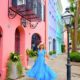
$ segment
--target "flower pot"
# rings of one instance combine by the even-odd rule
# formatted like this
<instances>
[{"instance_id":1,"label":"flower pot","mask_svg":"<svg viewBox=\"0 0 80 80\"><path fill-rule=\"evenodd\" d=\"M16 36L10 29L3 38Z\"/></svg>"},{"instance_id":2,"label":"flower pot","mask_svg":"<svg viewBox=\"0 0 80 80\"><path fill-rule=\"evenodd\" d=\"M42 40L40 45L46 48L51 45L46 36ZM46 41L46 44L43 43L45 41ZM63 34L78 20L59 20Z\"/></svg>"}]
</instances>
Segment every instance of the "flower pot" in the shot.
<instances>
[{"instance_id":1,"label":"flower pot","mask_svg":"<svg viewBox=\"0 0 80 80\"><path fill-rule=\"evenodd\" d=\"M17 63L12 62L11 67L11 71L9 77L10 79L14 79L18 78L18 72L17 67Z\"/></svg>"}]
</instances>

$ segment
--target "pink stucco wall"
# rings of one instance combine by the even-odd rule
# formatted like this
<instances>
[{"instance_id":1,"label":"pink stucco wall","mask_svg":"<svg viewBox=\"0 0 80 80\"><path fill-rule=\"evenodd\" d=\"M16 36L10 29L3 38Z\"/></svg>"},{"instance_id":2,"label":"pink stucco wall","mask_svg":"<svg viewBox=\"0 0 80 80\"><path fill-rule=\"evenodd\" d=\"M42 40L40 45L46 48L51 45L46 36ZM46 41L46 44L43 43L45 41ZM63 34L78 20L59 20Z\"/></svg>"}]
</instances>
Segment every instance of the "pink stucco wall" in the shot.
<instances>
[{"instance_id":1,"label":"pink stucco wall","mask_svg":"<svg viewBox=\"0 0 80 80\"><path fill-rule=\"evenodd\" d=\"M0 29L2 29L2 34L3 32L2 37L2 41L0 41L2 45L0 45L0 52L1 50L0 55L0 66L1 80L5 80L6 72L6 65L8 58L10 54L10 52L15 51L15 32L18 27L19 30L21 35L20 39L21 37L20 46L20 54L23 65L23 66L27 66L26 56L25 52L27 48L30 49L31 47L31 40L32 36L34 33L38 33L41 37L41 41L45 43L46 43L46 50L48 45L47 44L48 37L47 39L47 30L48 32L47 27L47 16L46 18L46 22L43 22L43 21L39 23L37 27L35 29L31 29L29 24L28 23L27 27L24 28L24 27L20 25L20 16L17 15L14 19L9 19L8 16L8 0L2 0L0 4ZM46 0L46 10L45 10L47 14L47 12L48 0ZM46 16L48 15L46 14L45 14Z\"/></svg>"},{"instance_id":2,"label":"pink stucco wall","mask_svg":"<svg viewBox=\"0 0 80 80\"><path fill-rule=\"evenodd\" d=\"M64 40L65 48L65 52L67 52L67 30L65 28L64 36Z\"/></svg>"}]
</instances>

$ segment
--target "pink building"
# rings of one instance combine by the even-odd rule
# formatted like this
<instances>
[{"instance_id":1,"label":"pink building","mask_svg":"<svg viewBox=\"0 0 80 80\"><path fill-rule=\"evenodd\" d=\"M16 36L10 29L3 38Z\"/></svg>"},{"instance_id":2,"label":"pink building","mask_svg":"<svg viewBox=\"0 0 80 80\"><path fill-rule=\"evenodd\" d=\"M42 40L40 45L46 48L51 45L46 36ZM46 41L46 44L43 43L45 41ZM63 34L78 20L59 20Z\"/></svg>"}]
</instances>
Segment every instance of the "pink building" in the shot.
<instances>
[{"instance_id":1,"label":"pink building","mask_svg":"<svg viewBox=\"0 0 80 80\"><path fill-rule=\"evenodd\" d=\"M8 9L12 8L13 6L12 6L12 2L10 2L11 0L2 0L0 4L0 76L1 76L1 80L5 80L6 77L6 64L9 56L10 54L10 52L16 51L16 52L19 52L20 53L20 56L24 67L25 66L26 67L27 66L27 62L26 59L27 58L25 53L26 52L26 49L31 49L32 46L34 43L32 43L32 36L35 35L38 37L38 39L46 44L46 49L47 49L47 42L46 42L48 39L47 39L47 32L48 30L47 30L47 17L45 17L45 20L42 19L40 22L39 21L37 27L35 27L35 29L32 29L31 26L29 22L27 22L26 27L23 26L23 25L21 25L21 16L19 15L19 11L17 15L15 13L12 13L12 11ZM41 0L41 4L46 7L44 7L45 8L45 16L47 16L47 11L48 9L47 8L48 5L47 4L48 4L48 0L45 1L45 0ZM42 15L41 16L43 16L44 10L43 9L41 9L42 10ZM13 19L10 19L10 17L14 17ZM19 1L19 0L14 0L14 1ZM36 24L36 21L34 22L34 24ZM10 12L9 11L11 11L11 14L9 14ZM11 16L11 14L15 14ZM20 5L21 3L17 4ZM24 2L25 0L22 0ZM37 1L40 1L40 0L37 0ZM31 23L32 25L33 23ZM29 17L26 17L29 18ZM27 11L26 12L27 13ZM12 0L13 1L13 0ZM20 0L21 1L21 0ZM28 0L27 0L28 1ZM14 9L15 10L15 9ZM9 14L9 15L8 15ZM23 15L23 14L22 14ZM16 16L15 15L16 15ZM15 16L15 17L14 16Z\"/></svg>"},{"instance_id":2,"label":"pink building","mask_svg":"<svg viewBox=\"0 0 80 80\"><path fill-rule=\"evenodd\" d=\"M65 51L67 54L67 46L68 48L67 43L67 31L65 27L64 30L64 39Z\"/></svg>"}]
</instances>

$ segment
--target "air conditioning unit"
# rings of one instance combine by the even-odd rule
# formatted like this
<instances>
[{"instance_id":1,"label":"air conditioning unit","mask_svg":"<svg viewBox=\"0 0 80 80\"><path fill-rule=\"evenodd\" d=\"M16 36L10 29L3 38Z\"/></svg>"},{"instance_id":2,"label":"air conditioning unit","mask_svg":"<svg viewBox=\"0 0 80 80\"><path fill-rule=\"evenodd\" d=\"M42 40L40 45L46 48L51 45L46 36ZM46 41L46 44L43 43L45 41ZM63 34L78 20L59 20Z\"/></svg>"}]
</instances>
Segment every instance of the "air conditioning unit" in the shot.
<instances>
[{"instance_id":1,"label":"air conditioning unit","mask_svg":"<svg viewBox=\"0 0 80 80\"><path fill-rule=\"evenodd\" d=\"M26 5L26 0L12 0L12 6L17 7L17 6Z\"/></svg>"}]
</instances>

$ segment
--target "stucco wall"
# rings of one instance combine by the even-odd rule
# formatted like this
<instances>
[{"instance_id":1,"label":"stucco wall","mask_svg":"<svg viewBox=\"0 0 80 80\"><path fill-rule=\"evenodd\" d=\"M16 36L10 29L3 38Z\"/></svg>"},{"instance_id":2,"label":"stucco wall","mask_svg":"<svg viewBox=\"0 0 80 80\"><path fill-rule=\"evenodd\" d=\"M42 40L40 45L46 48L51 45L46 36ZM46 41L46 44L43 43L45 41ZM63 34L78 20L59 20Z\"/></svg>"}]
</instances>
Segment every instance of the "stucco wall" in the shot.
<instances>
[{"instance_id":1,"label":"stucco wall","mask_svg":"<svg viewBox=\"0 0 80 80\"><path fill-rule=\"evenodd\" d=\"M15 32L17 28L21 31L20 32L21 36L22 36L20 44L21 43L22 45L20 47L21 51L20 52L21 59L23 64L23 66L27 66L26 56L25 52L27 48L30 49L31 47L31 40L32 36L34 33L38 33L41 37L41 41L45 43L47 41L45 41L47 38L46 34L47 34L45 31L46 27L44 26L46 26L44 21L40 22L39 22L38 26L34 29L31 29L29 24L26 24L28 25L24 28L25 27L21 26L20 20L20 16L17 15L14 19L9 19L8 16L8 0L2 0L0 4L0 25L2 29L3 33L2 39L3 37L2 43L3 41L2 53L0 55L0 64L1 62L0 67L1 65L0 70L1 76L1 80L5 80L6 72L6 65L8 58L10 54L10 52L15 51ZM47 6L47 3L46 4ZM46 44L47 46L47 43Z\"/></svg>"},{"instance_id":2,"label":"stucco wall","mask_svg":"<svg viewBox=\"0 0 80 80\"><path fill-rule=\"evenodd\" d=\"M56 8L55 1L55 0L52 1L50 0L48 2L48 44L49 44L48 48L48 52L53 50L53 44L54 46L53 41L54 38L56 41L56 11L55 6ZM56 48L56 45L55 46Z\"/></svg>"}]
</instances>

